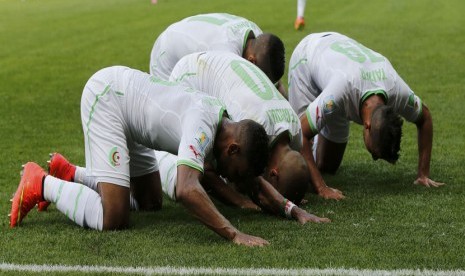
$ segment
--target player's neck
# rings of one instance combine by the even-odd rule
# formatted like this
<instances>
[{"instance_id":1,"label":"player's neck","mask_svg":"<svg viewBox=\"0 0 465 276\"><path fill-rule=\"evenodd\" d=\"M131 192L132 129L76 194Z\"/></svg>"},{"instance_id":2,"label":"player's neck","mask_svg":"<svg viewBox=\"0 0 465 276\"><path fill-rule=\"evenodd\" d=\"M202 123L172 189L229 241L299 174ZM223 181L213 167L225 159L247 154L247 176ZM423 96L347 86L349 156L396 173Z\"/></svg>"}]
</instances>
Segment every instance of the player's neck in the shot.
<instances>
[{"instance_id":1,"label":"player's neck","mask_svg":"<svg viewBox=\"0 0 465 276\"><path fill-rule=\"evenodd\" d=\"M246 44L243 51L243 58L249 60L249 57L254 55L254 51L253 50L255 42L255 38L249 36L249 37L246 42Z\"/></svg>"},{"instance_id":2,"label":"player's neck","mask_svg":"<svg viewBox=\"0 0 465 276\"><path fill-rule=\"evenodd\" d=\"M385 103L384 98L378 95L372 95L363 102L360 110L360 114L363 124L370 124L373 111L377 106L386 104Z\"/></svg>"},{"instance_id":3,"label":"player's neck","mask_svg":"<svg viewBox=\"0 0 465 276\"><path fill-rule=\"evenodd\" d=\"M228 145L230 140L232 139L235 129L235 124L227 118L223 117L220 124L219 128L216 133L214 144L214 149L215 151L220 150Z\"/></svg>"},{"instance_id":4,"label":"player's neck","mask_svg":"<svg viewBox=\"0 0 465 276\"><path fill-rule=\"evenodd\" d=\"M270 151L270 156L268 164L269 167L274 167L278 165L283 156L291 150L291 148L289 144L289 139L288 135L279 135L281 136L277 137Z\"/></svg>"}]
</instances>

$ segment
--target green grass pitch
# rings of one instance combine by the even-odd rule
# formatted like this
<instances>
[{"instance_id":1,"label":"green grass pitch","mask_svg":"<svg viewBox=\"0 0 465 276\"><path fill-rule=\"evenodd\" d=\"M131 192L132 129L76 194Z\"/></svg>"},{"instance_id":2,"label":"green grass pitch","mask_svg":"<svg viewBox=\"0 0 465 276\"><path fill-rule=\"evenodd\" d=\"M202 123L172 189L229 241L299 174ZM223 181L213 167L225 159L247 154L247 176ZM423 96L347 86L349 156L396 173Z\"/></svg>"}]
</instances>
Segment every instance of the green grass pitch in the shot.
<instances>
[{"instance_id":1,"label":"green grass pitch","mask_svg":"<svg viewBox=\"0 0 465 276\"><path fill-rule=\"evenodd\" d=\"M157 5L152 5L149 0L80 1L62 0L0 0L0 263L120 266L229 267L311 268L420 269L449 270L463 269L465 265L465 169L465 125L463 105L465 81L465 0L384 0L362 1L321 0L307 1L305 31L297 32L293 28L296 11L296 0L159 0ZM394 166L382 161L373 162L363 145L360 126L352 125L350 140L342 166L336 176L325 176L327 183L342 190L348 198L340 202L322 200L313 195L308 195L307 211L331 218L333 223L323 225L309 224L302 226L296 222L261 214L237 210L217 203L218 208L239 230L268 239L272 244L263 248L246 248L227 242L202 225L185 211L181 205L166 201L162 211L155 213L131 213L131 229L117 232L98 232L79 228L53 207L46 213L31 212L18 229L8 229L9 199L18 186L20 165L31 160L45 167L49 152L58 151L77 164L84 165L84 149L79 107L82 88L92 74L103 67L119 64L148 71L150 50L157 35L171 23L190 15L208 12L227 12L243 16L255 22L265 31L279 35L285 43L287 61L298 42L309 32L338 31L387 56L402 77L431 109L434 125L434 138L431 177L448 185L440 188L426 188L413 185L417 167L416 129L412 124L405 123L400 162Z\"/></svg>"}]
</instances>

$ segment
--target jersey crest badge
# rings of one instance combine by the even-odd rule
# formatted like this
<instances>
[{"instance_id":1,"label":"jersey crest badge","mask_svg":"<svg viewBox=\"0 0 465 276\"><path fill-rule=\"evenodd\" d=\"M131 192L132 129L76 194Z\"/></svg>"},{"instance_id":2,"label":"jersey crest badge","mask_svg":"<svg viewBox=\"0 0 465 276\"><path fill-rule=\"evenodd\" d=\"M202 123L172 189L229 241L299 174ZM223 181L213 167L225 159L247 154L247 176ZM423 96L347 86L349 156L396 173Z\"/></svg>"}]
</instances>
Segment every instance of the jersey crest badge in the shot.
<instances>
[{"instance_id":1,"label":"jersey crest badge","mask_svg":"<svg viewBox=\"0 0 465 276\"><path fill-rule=\"evenodd\" d=\"M336 108L335 100L333 95L328 95L323 101L323 113L326 114L330 114L334 112Z\"/></svg>"},{"instance_id":2,"label":"jersey crest badge","mask_svg":"<svg viewBox=\"0 0 465 276\"><path fill-rule=\"evenodd\" d=\"M197 132L195 140L197 141L197 145L199 149L203 152L205 151L211 140L203 129L200 127Z\"/></svg>"},{"instance_id":3,"label":"jersey crest badge","mask_svg":"<svg viewBox=\"0 0 465 276\"><path fill-rule=\"evenodd\" d=\"M420 100L411 90L408 100L408 104L407 102L408 107L412 108L413 110L418 111L421 109L420 104Z\"/></svg>"},{"instance_id":4,"label":"jersey crest badge","mask_svg":"<svg viewBox=\"0 0 465 276\"><path fill-rule=\"evenodd\" d=\"M415 94L412 92L410 92L408 100L408 106L413 107L414 107L415 101Z\"/></svg>"}]
</instances>

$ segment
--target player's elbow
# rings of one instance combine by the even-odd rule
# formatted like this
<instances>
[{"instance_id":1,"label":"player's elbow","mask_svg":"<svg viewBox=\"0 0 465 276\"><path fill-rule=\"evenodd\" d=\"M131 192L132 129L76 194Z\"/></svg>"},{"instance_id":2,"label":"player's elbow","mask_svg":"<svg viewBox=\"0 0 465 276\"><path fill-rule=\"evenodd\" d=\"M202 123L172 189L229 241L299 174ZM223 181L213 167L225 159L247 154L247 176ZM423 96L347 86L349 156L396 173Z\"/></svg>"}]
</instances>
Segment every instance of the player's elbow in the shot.
<instances>
[{"instance_id":1,"label":"player's elbow","mask_svg":"<svg viewBox=\"0 0 465 276\"><path fill-rule=\"evenodd\" d=\"M197 194L199 189L202 189L200 185L196 182L183 181L185 182L179 182L176 188L176 197L177 201L182 202L188 201L196 194Z\"/></svg>"}]
</instances>

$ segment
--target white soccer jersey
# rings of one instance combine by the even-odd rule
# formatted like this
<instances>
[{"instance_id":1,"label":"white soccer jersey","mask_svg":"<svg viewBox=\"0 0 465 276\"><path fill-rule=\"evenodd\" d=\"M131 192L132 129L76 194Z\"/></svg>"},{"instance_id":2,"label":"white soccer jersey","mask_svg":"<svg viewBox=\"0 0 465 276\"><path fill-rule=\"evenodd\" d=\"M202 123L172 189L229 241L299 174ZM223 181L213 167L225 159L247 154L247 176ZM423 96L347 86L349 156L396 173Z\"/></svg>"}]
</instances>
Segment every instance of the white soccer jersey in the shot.
<instances>
[{"instance_id":1,"label":"white soccer jersey","mask_svg":"<svg viewBox=\"0 0 465 276\"><path fill-rule=\"evenodd\" d=\"M255 36L262 34L261 29L254 23L242 17L224 13L212 13L210 14L201 14L189 17L171 25L162 33L159 36L155 42L151 53L150 66L150 70L151 74L156 75L163 79L168 79L176 63L184 56L192 53L209 50L218 50L227 51L242 56L247 38L252 31Z\"/></svg>"},{"instance_id":2,"label":"white soccer jersey","mask_svg":"<svg viewBox=\"0 0 465 276\"><path fill-rule=\"evenodd\" d=\"M380 54L369 49L352 39L337 33L317 33L307 36L298 44L291 57L289 68L289 102L300 118L305 112L313 132L321 134L333 142L344 143L348 141L349 131L349 120L361 124L360 108L364 100L371 95L379 94L385 97L388 106L392 106L396 112L411 122L415 122L421 114L422 102L401 78L386 58Z\"/></svg>"},{"instance_id":3,"label":"white soccer jersey","mask_svg":"<svg viewBox=\"0 0 465 276\"><path fill-rule=\"evenodd\" d=\"M231 119L237 121L245 119L251 119L262 125L266 131L272 144L279 135L286 131L290 134L291 147L296 150L300 150L302 142L300 121L290 105L281 95L263 72L253 64L246 60L231 53L215 51L197 53L186 56L179 61L173 70L170 80L179 82L222 100L225 104Z\"/></svg>"},{"instance_id":4,"label":"white soccer jersey","mask_svg":"<svg viewBox=\"0 0 465 276\"><path fill-rule=\"evenodd\" d=\"M86 147L86 167L88 175L98 177L100 181L129 186L129 177L155 171L157 169L154 149L167 151L178 155L177 165L183 164L203 172L204 160L212 158L213 142L224 111L224 106L219 100L197 92L192 89L164 81L140 71L121 66L115 66L100 70L92 76L85 86L81 101L81 115Z\"/></svg>"}]
</instances>

